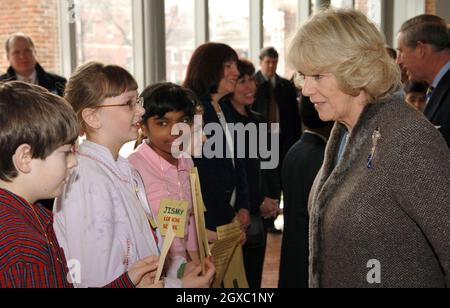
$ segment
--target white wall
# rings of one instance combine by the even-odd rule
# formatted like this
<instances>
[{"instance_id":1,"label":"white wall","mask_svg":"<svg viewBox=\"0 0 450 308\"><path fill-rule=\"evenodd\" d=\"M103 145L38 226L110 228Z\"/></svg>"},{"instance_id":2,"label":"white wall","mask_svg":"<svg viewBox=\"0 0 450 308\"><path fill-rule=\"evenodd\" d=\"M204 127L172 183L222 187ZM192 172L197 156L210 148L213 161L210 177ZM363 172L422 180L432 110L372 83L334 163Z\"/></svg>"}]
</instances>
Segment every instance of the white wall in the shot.
<instances>
[{"instance_id":1,"label":"white wall","mask_svg":"<svg viewBox=\"0 0 450 308\"><path fill-rule=\"evenodd\" d=\"M393 23L392 36L391 40L392 40L394 46L397 47L396 40L397 34L403 23L409 19L415 16L425 13L425 0L394 0L393 15Z\"/></svg>"},{"instance_id":2,"label":"white wall","mask_svg":"<svg viewBox=\"0 0 450 308\"><path fill-rule=\"evenodd\" d=\"M450 23L450 1L448 0L436 0L436 13L441 17L447 20L448 23Z\"/></svg>"}]
</instances>

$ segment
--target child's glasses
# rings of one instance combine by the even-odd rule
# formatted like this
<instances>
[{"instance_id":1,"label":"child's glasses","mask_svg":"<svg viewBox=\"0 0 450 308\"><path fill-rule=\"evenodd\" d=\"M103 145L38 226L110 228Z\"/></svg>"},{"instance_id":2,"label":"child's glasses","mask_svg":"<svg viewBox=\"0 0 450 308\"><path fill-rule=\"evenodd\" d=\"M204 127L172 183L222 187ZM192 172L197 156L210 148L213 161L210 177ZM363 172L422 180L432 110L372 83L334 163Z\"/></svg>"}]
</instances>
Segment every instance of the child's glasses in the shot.
<instances>
[{"instance_id":1,"label":"child's glasses","mask_svg":"<svg viewBox=\"0 0 450 308\"><path fill-rule=\"evenodd\" d=\"M112 105L101 105L96 107L97 109L102 108L123 107L128 106L129 110L131 111L135 110L138 106L142 108L144 107L144 99L143 97L139 97L134 100L131 100L124 104Z\"/></svg>"}]
</instances>

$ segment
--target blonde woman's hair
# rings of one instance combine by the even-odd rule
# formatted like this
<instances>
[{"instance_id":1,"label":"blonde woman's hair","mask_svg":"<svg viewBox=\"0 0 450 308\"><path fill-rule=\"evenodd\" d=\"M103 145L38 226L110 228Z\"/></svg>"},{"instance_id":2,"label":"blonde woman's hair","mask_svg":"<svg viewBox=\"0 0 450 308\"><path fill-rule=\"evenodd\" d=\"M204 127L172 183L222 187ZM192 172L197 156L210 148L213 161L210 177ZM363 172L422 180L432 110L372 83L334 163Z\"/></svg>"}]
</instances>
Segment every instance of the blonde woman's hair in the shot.
<instances>
[{"instance_id":1,"label":"blonde woman's hair","mask_svg":"<svg viewBox=\"0 0 450 308\"><path fill-rule=\"evenodd\" d=\"M107 65L97 62L91 62L79 67L71 77L66 87L65 94L65 99L71 104L77 115L77 119L83 129L87 129L82 116L82 110L89 108L94 108L102 104L105 99L118 96L128 91L138 90L138 86L136 81L130 73L122 67L114 65Z\"/></svg>"},{"instance_id":2,"label":"blonde woman's hair","mask_svg":"<svg viewBox=\"0 0 450 308\"><path fill-rule=\"evenodd\" d=\"M306 24L299 29L292 41L288 51L288 60L293 67L304 75L314 75L326 73L331 73L337 78L340 89L347 95L358 96L362 90L368 95L370 103L388 97L401 86L401 73L399 67L389 55L385 47L385 39L374 24L361 12L351 9L331 9L320 12L312 17Z\"/></svg>"}]
</instances>

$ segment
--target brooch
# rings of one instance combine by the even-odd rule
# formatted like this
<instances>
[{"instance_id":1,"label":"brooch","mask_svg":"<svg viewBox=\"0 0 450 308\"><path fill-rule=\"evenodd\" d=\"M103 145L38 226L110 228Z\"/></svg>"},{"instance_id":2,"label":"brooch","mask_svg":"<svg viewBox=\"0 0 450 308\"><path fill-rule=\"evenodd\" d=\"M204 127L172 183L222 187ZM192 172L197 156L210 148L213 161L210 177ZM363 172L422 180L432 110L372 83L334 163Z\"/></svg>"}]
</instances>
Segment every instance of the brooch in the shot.
<instances>
[{"instance_id":1,"label":"brooch","mask_svg":"<svg viewBox=\"0 0 450 308\"><path fill-rule=\"evenodd\" d=\"M372 148L371 153L368 158L367 168L370 170L374 169L373 168L373 164L375 157L375 155L379 141L382 137L379 128L377 128L373 134L372 137L372 141L373 145Z\"/></svg>"}]
</instances>

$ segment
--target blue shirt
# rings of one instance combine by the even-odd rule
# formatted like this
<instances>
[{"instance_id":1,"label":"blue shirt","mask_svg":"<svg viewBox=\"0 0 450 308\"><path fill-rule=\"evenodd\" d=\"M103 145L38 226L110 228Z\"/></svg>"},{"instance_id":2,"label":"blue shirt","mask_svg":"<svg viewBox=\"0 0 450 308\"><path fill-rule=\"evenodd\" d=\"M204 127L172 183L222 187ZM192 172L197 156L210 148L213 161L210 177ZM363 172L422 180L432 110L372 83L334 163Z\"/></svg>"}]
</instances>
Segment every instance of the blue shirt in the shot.
<instances>
[{"instance_id":1,"label":"blue shirt","mask_svg":"<svg viewBox=\"0 0 450 308\"><path fill-rule=\"evenodd\" d=\"M437 88L439 84L442 79L447 73L449 70L450 72L450 60L441 70L434 80L432 84L432 86L435 90Z\"/></svg>"}]
</instances>

